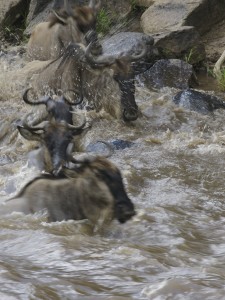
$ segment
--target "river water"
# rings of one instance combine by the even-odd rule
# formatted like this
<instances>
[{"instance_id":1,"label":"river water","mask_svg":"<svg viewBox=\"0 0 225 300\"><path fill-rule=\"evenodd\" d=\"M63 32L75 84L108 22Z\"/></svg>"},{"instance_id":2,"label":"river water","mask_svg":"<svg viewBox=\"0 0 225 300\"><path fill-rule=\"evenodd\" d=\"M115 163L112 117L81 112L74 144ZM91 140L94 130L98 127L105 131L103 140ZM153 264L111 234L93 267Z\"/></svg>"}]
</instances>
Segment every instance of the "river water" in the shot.
<instances>
[{"instance_id":1,"label":"river water","mask_svg":"<svg viewBox=\"0 0 225 300\"><path fill-rule=\"evenodd\" d=\"M24 215L16 213L0 218L0 299L6 300L51 299L126 300L130 299L173 300L187 299L196 300L225 299L225 203L224 199L225 133L224 110L217 111L213 116L205 116L173 106L172 100L175 90L167 88L157 91L151 91L138 85L136 99L143 116L129 125L103 114L95 117L92 128L79 140L79 149L84 149L90 143L100 138L107 141L121 139L134 142L132 147L121 150L116 150L110 159L121 169L128 194L136 206L137 215L131 220L122 225L115 221L108 227L96 233L86 221L79 222L71 221L65 222L47 223L45 215ZM37 145L23 139L16 131L16 121L29 112L30 108L14 95L12 90L8 89L9 97L3 96L5 85L10 87L1 76L0 96L0 192L1 202L17 193L22 186L39 173L30 152Z\"/></svg>"}]
</instances>

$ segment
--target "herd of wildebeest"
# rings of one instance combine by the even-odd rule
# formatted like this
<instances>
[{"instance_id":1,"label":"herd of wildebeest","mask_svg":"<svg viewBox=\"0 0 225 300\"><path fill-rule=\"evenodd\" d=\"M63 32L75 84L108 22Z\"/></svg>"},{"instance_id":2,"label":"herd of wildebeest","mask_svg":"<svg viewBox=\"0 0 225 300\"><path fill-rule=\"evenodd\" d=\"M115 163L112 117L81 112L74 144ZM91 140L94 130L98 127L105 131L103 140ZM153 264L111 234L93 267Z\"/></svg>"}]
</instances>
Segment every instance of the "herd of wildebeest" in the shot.
<instances>
[{"instance_id":1,"label":"herd of wildebeest","mask_svg":"<svg viewBox=\"0 0 225 300\"><path fill-rule=\"evenodd\" d=\"M86 118L82 117L82 123L74 126L74 115L73 106L81 105L85 97L97 111L101 107L109 106L112 113L116 110L123 120L127 122L138 119L138 109L135 99L134 73L132 67L132 63L143 58L146 53L146 48L141 45L139 53L132 56L124 56L117 58L109 57L105 58L101 55L103 51L96 32L96 19L99 8L100 2L91 0L89 5L71 7L68 0L64 0L63 6L52 11L47 22L42 22L36 26L29 40L27 48L27 54L30 60L50 60L32 82L31 86L24 88L23 99L26 103L38 109L39 105L45 106L47 119L35 121L30 125L25 116L22 123L17 126L19 132L25 139L39 142L43 155L41 159L45 170L38 176L26 184L16 196L5 201L1 207L2 213L21 212L27 214L47 210L48 221L77 220L88 219L94 224L99 223L104 224L116 219L122 224L136 215L134 205L126 192L120 170L105 156L96 155L82 159L78 159L72 155L74 144L74 136L79 135L88 128ZM111 71L120 92L120 101L116 105L113 101L101 102L101 90L93 89L93 84L99 80L98 73ZM38 100L32 99L33 92L38 95ZM106 144L109 148L109 153L111 153L110 145Z\"/></svg>"}]
</instances>

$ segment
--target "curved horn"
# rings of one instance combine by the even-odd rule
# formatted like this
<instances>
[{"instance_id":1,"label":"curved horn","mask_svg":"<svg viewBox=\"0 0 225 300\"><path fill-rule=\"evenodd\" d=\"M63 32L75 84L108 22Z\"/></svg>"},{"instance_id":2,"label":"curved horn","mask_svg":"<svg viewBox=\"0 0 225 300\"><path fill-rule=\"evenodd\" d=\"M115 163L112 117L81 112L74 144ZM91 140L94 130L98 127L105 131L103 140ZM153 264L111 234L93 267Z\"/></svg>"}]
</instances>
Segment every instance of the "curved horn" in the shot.
<instances>
[{"instance_id":1,"label":"curved horn","mask_svg":"<svg viewBox=\"0 0 225 300\"><path fill-rule=\"evenodd\" d=\"M147 47L143 42L142 47L142 49L140 53L138 54L136 54L129 56L129 59L133 62L139 60L145 56L147 52Z\"/></svg>"},{"instance_id":2,"label":"curved horn","mask_svg":"<svg viewBox=\"0 0 225 300\"><path fill-rule=\"evenodd\" d=\"M83 114L82 118L83 117L82 123L81 124L77 126L69 124L67 124L68 126L68 128L73 129L82 129L86 124L86 118Z\"/></svg>"},{"instance_id":3,"label":"curved horn","mask_svg":"<svg viewBox=\"0 0 225 300\"><path fill-rule=\"evenodd\" d=\"M70 4L68 0L64 0L64 6L66 11L69 16L73 15L72 14L72 9Z\"/></svg>"},{"instance_id":4,"label":"curved horn","mask_svg":"<svg viewBox=\"0 0 225 300\"><path fill-rule=\"evenodd\" d=\"M89 7L94 8L95 2L95 0L90 0L89 5Z\"/></svg>"},{"instance_id":5,"label":"curved horn","mask_svg":"<svg viewBox=\"0 0 225 300\"><path fill-rule=\"evenodd\" d=\"M19 125L16 127L20 127L28 129L32 131L35 131L44 130L45 128L49 123L49 121L44 121L41 126L39 125L35 127L35 126L32 127L28 125L25 123L21 126Z\"/></svg>"},{"instance_id":6,"label":"curved horn","mask_svg":"<svg viewBox=\"0 0 225 300\"><path fill-rule=\"evenodd\" d=\"M100 154L91 156L89 156L86 158L80 159L80 160L75 158L70 154L68 154L69 158L69 161L75 164L83 164L88 163L86 162L90 160L88 159L94 159ZM103 157L107 158L111 157L114 152L114 150L113 146L109 143L105 141L101 140L97 140L96 143L101 143L105 144L108 148L109 152Z\"/></svg>"},{"instance_id":7,"label":"curved horn","mask_svg":"<svg viewBox=\"0 0 225 300\"><path fill-rule=\"evenodd\" d=\"M66 19L65 17L61 17L54 9L52 10L51 10L56 19L53 19L53 21L50 21L48 27L50 28L54 26L57 22L59 22L63 25L66 25L67 24ZM59 21L56 21L57 20Z\"/></svg>"},{"instance_id":8,"label":"curved horn","mask_svg":"<svg viewBox=\"0 0 225 300\"><path fill-rule=\"evenodd\" d=\"M47 96L40 99L40 101L35 101L33 102L28 99L28 91L32 88L27 88L24 92L22 97L23 97L24 102L31 105L39 105L43 104L46 105L48 100L52 99L50 98L52 97Z\"/></svg>"},{"instance_id":9,"label":"curved horn","mask_svg":"<svg viewBox=\"0 0 225 300\"><path fill-rule=\"evenodd\" d=\"M92 65L96 67L110 66L111 65L115 62L116 58L112 56L105 57L101 56L94 57L91 52L94 42L92 42L86 47L85 56L86 60Z\"/></svg>"},{"instance_id":10,"label":"curved horn","mask_svg":"<svg viewBox=\"0 0 225 300\"><path fill-rule=\"evenodd\" d=\"M98 0L96 4L96 1L94 0L90 0L89 5L89 7L97 11L100 7L101 5L101 0Z\"/></svg>"},{"instance_id":11,"label":"curved horn","mask_svg":"<svg viewBox=\"0 0 225 300\"><path fill-rule=\"evenodd\" d=\"M64 6L66 11L69 11L69 7L70 8L68 0L64 0Z\"/></svg>"},{"instance_id":12,"label":"curved horn","mask_svg":"<svg viewBox=\"0 0 225 300\"><path fill-rule=\"evenodd\" d=\"M28 129L28 130L33 132L41 130L44 130L45 126L43 124L43 127L31 127L25 124L21 125L17 125L17 129L20 131L22 129Z\"/></svg>"}]
</instances>

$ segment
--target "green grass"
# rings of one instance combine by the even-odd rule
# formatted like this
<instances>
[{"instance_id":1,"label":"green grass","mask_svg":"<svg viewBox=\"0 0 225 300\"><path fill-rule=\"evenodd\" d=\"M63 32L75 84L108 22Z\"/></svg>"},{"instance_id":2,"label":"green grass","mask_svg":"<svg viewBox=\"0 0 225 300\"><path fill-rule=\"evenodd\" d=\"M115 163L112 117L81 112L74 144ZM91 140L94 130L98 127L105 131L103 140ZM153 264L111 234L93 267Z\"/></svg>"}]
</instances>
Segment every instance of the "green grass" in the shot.
<instances>
[{"instance_id":1,"label":"green grass","mask_svg":"<svg viewBox=\"0 0 225 300\"><path fill-rule=\"evenodd\" d=\"M136 9L137 4L136 3L137 1L135 0L131 0L131 9L134 10Z\"/></svg>"},{"instance_id":2,"label":"green grass","mask_svg":"<svg viewBox=\"0 0 225 300\"><path fill-rule=\"evenodd\" d=\"M193 56L194 50L192 49L190 49L189 54L188 52L185 56L185 62L190 64Z\"/></svg>"},{"instance_id":3,"label":"green grass","mask_svg":"<svg viewBox=\"0 0 225 300\"><path fill-rule=\"evenodd\" d=\"M225 91L225 68L222 68L221 71L221 76L218 78L217 78L219 86L219 88L223 91Z\"/></svg>"},{"instance_id":4,"label":"green grass","mask_svg":"<svg viewBox=\"0 0 225 300\"><path fill-rule=\"evenodd\" d=\"M103 34L104 34L108 33L111 27L112 22L110 17L109 16L109 15L105 9L103 7L98 14L97 19L97 32Z\"/></svg>"}]
</instances>

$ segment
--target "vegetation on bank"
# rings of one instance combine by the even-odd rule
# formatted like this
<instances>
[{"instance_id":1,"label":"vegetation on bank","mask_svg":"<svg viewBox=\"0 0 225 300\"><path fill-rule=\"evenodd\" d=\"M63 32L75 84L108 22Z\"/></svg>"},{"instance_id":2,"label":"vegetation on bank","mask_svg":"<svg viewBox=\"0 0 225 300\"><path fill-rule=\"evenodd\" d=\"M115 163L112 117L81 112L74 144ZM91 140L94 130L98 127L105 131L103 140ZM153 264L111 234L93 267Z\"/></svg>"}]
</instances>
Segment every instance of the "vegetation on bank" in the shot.
<instances>
[{"instance_id":1,"label":"vegetation on bank","mask_svg":"<svg viewBox=\"0 0 225 300\"><path fill-rule=\"evenodd\" d=\"M217 78L218 83L219 85L219 89L220 87L221 91L225 91L225 68L222 68L221 70L221 74L219 78Z\"/></svg>"},{"instance_id":2,"label":"vegetation on bank","mask_svg":"<svg viewBox=\"0 0 225 300\"><path fill-rule=\"evenodd\" d=\"M146 10L144 9L146 8L137 6L137 1L135 0L130 0L130 10L125 16L121 17L118 18L118 15L113 11L106 7L102 8L98 14L97 19L97 32L101 35L105 36L104 35L108 34L111 30L114 32L121 30L121 28L125 28L132 22L135 18L139 18L141 14Z\"/></svg>"}]
</instances>

